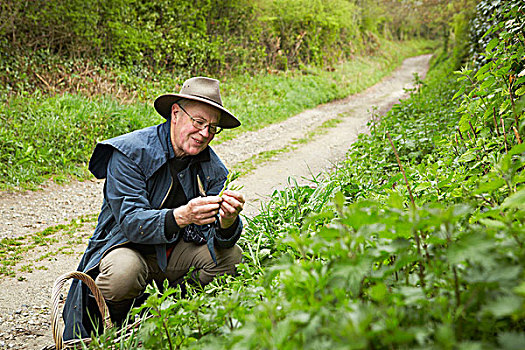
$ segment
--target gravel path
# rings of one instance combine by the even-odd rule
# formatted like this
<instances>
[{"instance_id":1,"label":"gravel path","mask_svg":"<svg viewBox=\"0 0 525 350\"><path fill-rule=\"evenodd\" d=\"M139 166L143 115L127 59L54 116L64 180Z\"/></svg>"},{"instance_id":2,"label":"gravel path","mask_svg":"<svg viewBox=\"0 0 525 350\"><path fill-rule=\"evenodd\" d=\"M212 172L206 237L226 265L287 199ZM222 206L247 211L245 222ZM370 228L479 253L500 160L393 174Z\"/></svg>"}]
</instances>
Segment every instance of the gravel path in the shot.
<instances>
[{"instance_id":1,"label":"gravel path","mask_svg":"<svg viewBox=\"0 0 525 350\"><path fill-rule=\"evenodd\" d=\"M49 307L51 291L55 279L60 275L75 269L95 224L94 219L101 204L103 181L73 182L63 187L52 183L44 185L41 191L18 193L0 193L0 238L18 238L21 250L33 241L32 234L51 226L70 223L74 218L79 222L73 230L55 230L26 251L22 251L13 268L14 277L0 277L0 349L39 349L52 343L49 316ZM243 191L248 201L245 210L247 216L253 216L272 192L287 185L290 176L305 184L315 174L328 170L342 158L359 133L367 131L366 125L371 115L372 108L377 107L376 113L382 114L405 95L405 89L410 88L415 71L423 78L427 70L430 54L407 59L390 77L363 92L304 112L281 123L272 125L256 132L248 132L232 140L213 147L229 167L262 152L281 149L315 129L329 119L343 118L339 124L287 153L282 153L259 165L255 171L237 180L237 184L245 186Z\"/></svg>"}]
</instances>

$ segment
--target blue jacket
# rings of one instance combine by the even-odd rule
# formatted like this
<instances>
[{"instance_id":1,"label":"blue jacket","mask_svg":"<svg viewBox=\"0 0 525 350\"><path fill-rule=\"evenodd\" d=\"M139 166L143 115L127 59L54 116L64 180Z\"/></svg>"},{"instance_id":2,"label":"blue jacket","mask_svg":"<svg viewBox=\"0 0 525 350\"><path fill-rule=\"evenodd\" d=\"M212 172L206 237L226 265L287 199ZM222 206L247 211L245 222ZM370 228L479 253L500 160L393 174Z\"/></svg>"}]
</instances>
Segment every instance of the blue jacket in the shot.
<instances>
[{"instance_id":1,"label":"blue jacket","mask_svg":"<svg viewBox=\"0 0 525 350\"><path fill-rule=\"evenodd\" d=\"M170 123L168 121L162 124L139 130L98 143L89 162L89 169L97 179L106 179L104 187L104 198L97 225L86 250L77 269L88 274L95 279L98 274L98 265L105 254L112 249L130 242L154 245L159 266L164 271L167 265L166 245L176 243L180 238L178 233L167 239L165 232L165 216L169 209L162 207L173 183L168 162L174 155L169 133ZM178 179L188 200L199 196L196 179L198 173L208 195L217 195L224 185L228 171L214 151L209 147L202 152L209 152L209 160L198 162L190 162L189 166L178 174ZM65 325L63 340L88 337L93 330L90 319L96 311L90 303L88 288L80 281L74 280L68 294L63 313ZM214 243L219 247L227 248L233 246L239 238L242 230L242 224L240 220L238 228L230 238L226 239L214 234ZM194 226L198 230L210 230L210 225Z\"/></svg>"}]
</instances>

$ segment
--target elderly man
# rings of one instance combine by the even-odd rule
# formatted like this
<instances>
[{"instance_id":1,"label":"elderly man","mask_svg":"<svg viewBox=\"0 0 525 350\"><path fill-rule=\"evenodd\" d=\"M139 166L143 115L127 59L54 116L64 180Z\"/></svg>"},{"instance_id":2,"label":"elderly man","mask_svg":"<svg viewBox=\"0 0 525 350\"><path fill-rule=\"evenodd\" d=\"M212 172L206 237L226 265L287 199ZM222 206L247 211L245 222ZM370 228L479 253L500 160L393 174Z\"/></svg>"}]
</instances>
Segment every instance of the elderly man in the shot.
<instances>
[{"instance_id":1,"label":"elderly man","mask_svg":"<svg viewBox=\"0 0 525 350\"><path fill-rule=\"evenodd\" d=\"M235 267L241 260L242 251L236 244L242 230L242 221L238 218L245 202L241 193L226 190L219 196L227 177L227 169L208 144L220 130L238 127L240 123L222 104L218 80L197 76L186 81L178 94L166 94L156 99L154 107L167 121L162 124L140 130L98 143L89 162L89 170L99 179L105 178L104 199L96 228L78 268L92 276L107 302L112 320L117 323L123 322L130 308L142 295L147 284L153 280L160 284L166 279L173 285L178 284L193 267L192 280L204 286L218 274L234 274ZM75 280L71 286L63 313L65 323L64 340L87 337L92 330L92 318L95 311L93 298L85 285Z\"/></svg>"}]
</instances>

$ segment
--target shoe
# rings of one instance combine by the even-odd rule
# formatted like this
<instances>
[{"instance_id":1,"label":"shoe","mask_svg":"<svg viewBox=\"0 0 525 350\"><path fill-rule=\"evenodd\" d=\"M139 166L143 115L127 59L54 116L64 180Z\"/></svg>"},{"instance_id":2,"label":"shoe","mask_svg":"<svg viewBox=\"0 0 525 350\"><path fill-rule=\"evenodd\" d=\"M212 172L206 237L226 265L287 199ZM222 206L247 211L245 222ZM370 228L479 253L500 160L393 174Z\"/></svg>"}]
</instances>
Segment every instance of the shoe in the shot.
<instances>
[{"instance_id":1,"label":"shoe","mask_svg":"<svg viewBox=\"0 0 525 350\"><path fill-rule=\"evenodd\" d=\"M133 304L135 299L127 299L129 300L115 301L106 300L106 304L108 307L111 320L116 326L121 327L128 318L128 314Z\"/></svg>"}]
</instances>

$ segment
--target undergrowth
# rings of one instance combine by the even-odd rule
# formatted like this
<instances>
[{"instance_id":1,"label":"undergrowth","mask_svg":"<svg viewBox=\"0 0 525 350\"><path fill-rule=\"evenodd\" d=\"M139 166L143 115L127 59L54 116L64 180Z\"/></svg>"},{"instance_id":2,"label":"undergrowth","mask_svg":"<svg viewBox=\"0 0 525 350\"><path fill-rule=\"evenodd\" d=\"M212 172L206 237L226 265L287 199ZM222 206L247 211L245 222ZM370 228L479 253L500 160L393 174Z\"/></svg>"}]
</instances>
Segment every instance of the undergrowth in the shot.
<instances>
[{"instance_id":1,"label":"undergrowth","mask_svg":"<svg viewBox=\"0 0 525 350\"><path fill-rule=\"evenodd\" d=\"M291 186L286 191L275 192L268 206L250 221L240 242L244 250L244 263L239 265L237 277L220 277L202 290L190 290L189 298L181 298L178 290L149 287L150 298L135 314L149 309L152 317L143 320L135 334L116 343L116 348L283 349L521 349L525 343L525 286L524 278L525 204L525 155L523 110L518 102L523 100L524 72L523 22L519 19L525 7L517 2L502 3L506 14L501 25L491 29L498 39L484 49L485 63L465 69L454 76L451 60L439 59L425 81L411 92L411 97L397 105L385 116L370 125L372 135L362 135L349 152L346 160L329 178L312 179L312 186ZM95 338L91 348L106 348L115 338L115 331L107 331L105 337Z\"/></svg>"}]
</instances>

